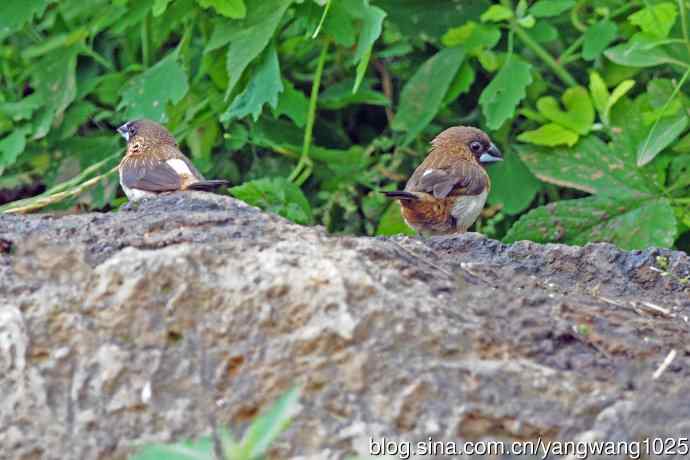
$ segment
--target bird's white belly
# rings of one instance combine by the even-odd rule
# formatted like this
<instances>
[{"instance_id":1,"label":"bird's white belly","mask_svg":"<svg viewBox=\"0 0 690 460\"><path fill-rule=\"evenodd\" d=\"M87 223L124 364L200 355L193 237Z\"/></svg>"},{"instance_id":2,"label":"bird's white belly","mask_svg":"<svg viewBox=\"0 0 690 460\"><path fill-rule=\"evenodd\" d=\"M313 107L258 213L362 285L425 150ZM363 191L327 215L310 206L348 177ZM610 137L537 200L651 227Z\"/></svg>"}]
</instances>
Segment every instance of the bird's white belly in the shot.
<instances>
[{"instance_id":1,"label":"bird's white belly","mask_svg":"<svg viewBox=\"0 0 690 460\"><path fill-rule=\"evenodd\" d=\"M155 193L143 190L132 188L127 187L124 183L122 178L122 174L120 171L120 184L127 197L130 201L136 201L145 198L155 197L156 195Z\"/></svg>"},{"instance_id":2,"label":"bird's white belly","mask_svg":"<svg viewBox=\"0 0 690 460\"><path fill-rule=\"evenodd\" d=\"M451 215L456 219L456 226L461 231L465 231L475 222L483 208L489 192L485 191L478 195L472 195L459 197L455 203L451 211Z\"/></svg>"}]
</instances>

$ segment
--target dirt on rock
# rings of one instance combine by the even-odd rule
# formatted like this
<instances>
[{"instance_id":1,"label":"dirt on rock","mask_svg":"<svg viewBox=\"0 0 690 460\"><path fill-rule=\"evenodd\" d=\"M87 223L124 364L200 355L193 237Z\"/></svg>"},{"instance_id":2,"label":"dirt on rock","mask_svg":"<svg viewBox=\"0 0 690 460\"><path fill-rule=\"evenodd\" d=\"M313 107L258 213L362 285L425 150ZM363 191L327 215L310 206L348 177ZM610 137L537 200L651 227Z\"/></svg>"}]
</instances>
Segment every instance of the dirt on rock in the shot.
<instances>
[{"instance_id":1,"label":"dirt on rock","mask_svg":"<svg viewBox=\"0 0 690 460\"><path fill-rule=\"evenodd\" d=\"M294 384L304 384L300 413L272 450L271 459L337 459L369 455L372 442L385 438L399 443L479 441L642 441L656 437L678 439L690 437L690 295L690 261L685 253L656 249L626 252L604 243L577 247L520 242L508 246L473 233L427 239L328 236L321 228L301 227L227 197L198 193L166 195L112 214L0 216L0 389L0 457L11 459L121 459L145 442L179 440L210 433L210 419L239 433L253 417ZM679 444L672 450L649 452L648 458L685 458ZM495 458L517 458L505 453Z\"/></svg>"}]
</instances>

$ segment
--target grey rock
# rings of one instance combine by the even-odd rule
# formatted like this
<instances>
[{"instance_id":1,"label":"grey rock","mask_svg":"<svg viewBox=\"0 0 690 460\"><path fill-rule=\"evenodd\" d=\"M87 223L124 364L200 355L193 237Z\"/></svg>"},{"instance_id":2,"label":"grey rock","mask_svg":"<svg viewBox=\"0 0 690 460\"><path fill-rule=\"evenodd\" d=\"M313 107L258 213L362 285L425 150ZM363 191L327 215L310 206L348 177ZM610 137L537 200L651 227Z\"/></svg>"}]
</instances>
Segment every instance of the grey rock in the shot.
<instances>
[{"instance_id":1,"label":"grey rock","mask_svg":"<svg viewBox=\"0 0 690 460\"><path fill-rule=\"evenodd\" d=\"M1 459L122 459L146 442L180 440L210 433L212 423L231 426L237 434L264 408L295 384L304 384L300 413L273 448L271 459L338 459L368 454L371 445L384 439L402 442L519 441L642 441L646 438L689 436L690 338L689 259L684 253L654 249L625 252L605 243L576 247L521 242L508 246L473 233L426 239L328 236L322 229L298 226L227 197L198 193L166 195L112 214L0 216L0 449ZM672 349L677 356L657 379L651 378ZM674 458L654 452L649 458ZM506 453L497 458L518 458Z\"/></svg>"}]
</instances>

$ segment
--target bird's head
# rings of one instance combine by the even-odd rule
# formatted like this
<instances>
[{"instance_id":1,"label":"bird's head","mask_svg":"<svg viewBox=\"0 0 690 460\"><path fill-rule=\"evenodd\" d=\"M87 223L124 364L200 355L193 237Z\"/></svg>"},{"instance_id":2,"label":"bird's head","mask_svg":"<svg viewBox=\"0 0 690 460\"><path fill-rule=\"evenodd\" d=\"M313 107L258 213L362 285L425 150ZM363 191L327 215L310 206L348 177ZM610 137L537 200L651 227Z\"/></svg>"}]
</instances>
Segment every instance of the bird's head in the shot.
<instances>
[{"instance_id":1,"label":"bird's head","mask_svg":"<svg viewBox=\"0 0 690 460\"><path fill-rule=\"evenodd\" d=\"M456 155L463 159L468 160L475 161L483 166L503 159L501 152L491 141L487 134L481 130L473 127L465 126L455 126L447 129L440 133L432 142L432 150L443 155Z\"/></svg>"},{"instance_id":2,"label":"bird's head","mask_svg":"<svg viewBox=\"0 0 690 460\"><path fill-rule=\"evenodd\" d=\"M149 119L141 119L128 122L117 128L117 132L125 138L129 146L139 142L145 144L169 144L176 145L176 141L170 132L163 126Z\"/></svg>"}]
</instances>

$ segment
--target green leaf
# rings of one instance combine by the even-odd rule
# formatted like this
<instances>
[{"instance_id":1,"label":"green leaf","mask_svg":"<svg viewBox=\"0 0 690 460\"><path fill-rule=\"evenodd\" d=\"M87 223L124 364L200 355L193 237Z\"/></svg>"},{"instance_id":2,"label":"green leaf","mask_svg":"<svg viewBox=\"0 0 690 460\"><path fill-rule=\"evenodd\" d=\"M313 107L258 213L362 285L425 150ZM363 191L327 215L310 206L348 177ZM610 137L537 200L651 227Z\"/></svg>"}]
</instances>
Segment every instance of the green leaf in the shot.
<instances>
[{"instance_id":1,"label":"green leaf","mask_svg":"<svg viewBox=\"0 0 690 460\"><path fill-rule=\"evenodd\" d=\"M320 108L331 110L338 110L351 105L366 105L386 106L391 103L384 94L372 89L373 80L364 80L355 94L351 91L353 79L347 79L331 85L319 95L318 104Z\"/></svg>"},{"instance_id":2,"label":"green leaf","mask_svg":"<svg viewBox=\"0 0 690 460\"><path fill-rule=\"evenodd\" d=\"M327 15L323 25L323 31L327 34L332 37L335 43L344 47L351 47L355 45L357 34L357 29L353 21L354 17L353 12L346 3L342 1L330 1L330 10Z\"/></svg>"},{"instance_id":3,"label":"green leaf","mask_svg":"<svg viewBox=\"0 0 690 460\"><path fill-rule=\"evenodd\" d=\"M400 105L392 124L393 130L405 132L404 145L409 144L432 120L441 106L445 95L452 81L465 57L464 47L455 47L441 50L425 62L405 85L402 91L400 99Z\"/></svg>"},{"instance_id":4,"label":"green leaf","mask_svg":"<svg viewBox=\"0 0 690 460\"><path fill-rule=\"evenodd\" d=\"M548 119L581 135L587 134L591 129L595 117L594 110L587 91L584 87L579 86L568 88L563 95L562 98L566 111L561 110L556 99L550 96L540 98L537 102L537 107L540 113Z\"/></svg>"},{"instance_id":5,"label":"green leaf","mask_svg":"<svg viewBox=\"0 0 690 460\"><path fill-rule=\"evenodd\" d=\"M484 0L375 0L376 5L385 10L388 15L387 20L397 26L403 36L423 39L438 38L451 28L470 20L478 20L480 15L488 8L490 1Z\"/></svg>"},{"instance_id":6,"label":"green leaf","mask_svg":"<svg viewBox=\"0 0 690 460\"><path fill-rule=\"evenodd\" d=\"M299 187L284 177L256 179L230 189L230 193L235 197L257 207L280 215L298 224L308 225L313 223L313 217L310 204Z\"/></svg>"},{"instance_id":7,"label":"green leaf","mask_svg":"<svg viewBox=\"0 0 690 460\"><path fill-rule=\"evenodd\" d=\"M275 47L271 45L268 49L265 50L258 64L253 77L243 92L236 97L226 112L221 117L221 122L227 122L236 118L242 118L251 114L255 121L259 118L264 104L268 103L274 110L278 105L278 96L283 90L277 53Z\"/></svg>"},{"instance_id":8,"label":"green leaf","mask_svg":"<svg viewBox=\"0 0 690 460\"><path fill-rule=\"evenodd\" d=\"M536 41L540 43L547 43L552 41L558 38L559 34L557 29L546 21L542 20L537 22L532 29L527 30L528 35Z\"/></svg>"},{"instance_id":9,"label":"green leaf","mask_svg":"<svg viewBox=\"0 0 690 460\"><path fill-rule=\"evenodd\" d=\"M130 458L130 460L211 460L215 457L213 440L210 436L206 436L194 441L185 441L172 444L153 444L145 446ZM238 449L237 443L232 438L228 430L220 430L219 437L222 445L225 452L235 453Z\"/></svg>"},{"instance_id":10,"label":"green leaf","mask_svg":"<svg viewBox=\"0 0 690 460\"><path fill-rule=\"evenodd\" d=\"M538 18L545 17L551 17L559 15L574 6L576 2L573 0L539 0L529 8L529 13Z\"/></svg>"},{"instance_id":11,"label":"green leaf","mask_svg":"<svg viewBox=\"0 0 690 460\"><path fill-rule=\"evenodd\" d=\"M579 135L569 129L565 128L558 124L554 123L549 123L535 130L523 132L516 138L521 141L538 145L549 146L565 145L572 146L578 141Z\"/></svg>"},{"instance_id":12,"label":"green leaf","mask_svg":"<svg viewBox=\"0 0 690 460\"><path fill-rule=\"evenodd\" d=\"M484 115L487 121L487 126L491 129L497 129L508 119L514 116L517 106L526 94L525 88L532 82L531 65L516 56L512 55L506 62L482 93L479 100Z\"/></svg>"},{"instance_id":13,"label":"green leaf","mask_svg":"<svg viewBox=\"0 0 690 460\"><path fill-rule=\"evenodd\" d=\"M417 233L406 224L402 216L400 206L397 201L391 200L391 202L381 217L376 230L376 236L389 236L402 234L403 235L413 236Z\"/></svg>"},{"instance_id":14,"label":"green leaf","mask_svg":"<svg viewBox=\"0 0 690 460\"><path fill-rule=\"evenodd\" d=\"M219 14L232 19L240 19L246 17L246 8L243 0L197 0L197 3L203 8L207 9L212 6L216 11Z\"/></svg>"},{"instance_id":15,"label":"green leaf","mask_svg":"<svg viewBox=\"0 0 690 460\"><path fill-rule=\"evenodd\" d=\"M496 26L483 24L479 24L473 21L469 21L462 26L451 28L444 34L441 40L444 46L451 47L461 45L470 53L475 53L483 49L491 49L497 44L501 36L500 30Z\"/></svg>"},{"instance_id":16,"label":"green leaf","mask_svg":"<svg viewBox=\"0 0 690 460\"><path fill-rule=\"evenodd\" d=\"M273 110L274 117L278 118L281 115L287 115L297 126L302 127L305 125L308 111L309 101L302 91L296 89L290 81L284 80L283 82L284 90L281 94L278 102L278 106Z\"/></svg>"},{"instance_id":17,"label":"green leaf","mask_svg":"<svg viewBox=\"0 0 690 460\"><path fill-rule=\"evenodd\" d=\"M582 52L582 57L586 60L593 60L597 58L616 37L618 32L618 28L616 24L608 19L604 19L592 25L585 31Z\"/></svg>"},{"instance_id":18,"label":"green leaf","mask_svg":"<svg viewBox=\"0 0 690 460\"><path fill-rule=\"evenodd\" d=\"M605 113L606 115L610 95L607 86L597 71L592 71L590 74L590 82L589 86L590 92L594 106L603 118Z\"/></svg>"},{"instance_id":19,"label":"green leaf","mask_svg":"<svg viewBox=\"0 0 690 460\"><path fill-rule=\"evenodd\" d=\"M608 49L604 53L606 57L615 63L632 67L649 67L671 62L672 58L660 47L664 42L650 41L639 35L633 37L630 41Z\"/></svg>"},{"instance_id":20,"label":"green leaf","mask_svg":"<svg viewBox=\"0 0 690 460\"><path fill-rule=\"evenodd\" d=\"M76 64L80 46L74 45L56 50L44 56L35 67L32 78L34 88L45 102L37 121L37 126L34 130L34 138L41 138L47 133L53 120L61 118L65 110L73 101L76 95Z\"/></svg>"},{"instance_id":21,"label":"green leaf","mask_svg":"<svg viewBox=\"0 0 690 460\"><path fill-rule=\"evenodd\" d=\"M675 4L668 2L664 2L654 5L650 5L629 16L628 19L632 25L637 25L645 34L662 39L668 37L670 31L675 23L677 15L677 10Z\"/></svg>"},{"instance_id":22,"label":"green leaf","mask_svg":"<svg viewBox=\"0 0 690 460\"><path fill-rule=\"evenodd\" d=\"M610 242L625 250L645 249L649 247L671 247L677 236L677 225L675 215L668 199L652 196L642 200L629 197L604 197L597 196L572 200L568 200L551 203L533 210L521 217L512 227L504 239L505 244L521 240L529 240L541 243L555 242L574 245L583 245L590 242Z\"/></svg>"},{"instance_id":23,"label":"green leaf","mask_svg":"<svg viewBox=\"0 0 690 460\"><path fill-rule=\"evenodd\" d=\"M360 18L362 22L361 29L354 57L354 61L359 63L356 70L356 77L352 92L355 93L358 89L364 76L373 48L374 42L381 36L383 20L387 14L378 7L369 5L369 0L361 0L361 7L355 9L356 14L361 14Z\"/></svg>"},{"instance_id":24,"label":"green leaf","mask_svg":"<svg viewBox=\"0 0 690 460\"><path fill-rule=\"evenodd\" d=\"M354 16L361 20L360 32L353 60L358 63L366 53L370 52L374 43L381 34L383 21L386 16L386 12L380 8L375 6L369 5L369 0L356 0L355 5L359 4L359 8L355 8L353 12Z\"/></svg>"},{"instance_id":25,"label":"green leaf","mask_svg":"<svg viewBox=\"0 0 690 460\"><path fill-rule=\"evenodd\" d=\"M168 4L173 0L154 0L153 6L152 9L152 13L154 17L158 17L164 14L168 6Z\"/></svg>"},{"instance_id":26,"label":"green leaf","mask_svg":"<svg viewBox=\"0 0 690 460\"><path fill-rule=\"evenodd\" d=\"M635 86L635 81L631 80L626 80L621 82L620 82L611 94L607 106L609 110L631 89Z\"/></svg>"},{"instance_id":27,"label":"green leaf","mask_svg":"<svg viewBox=\"0 0 690 460\"><path fill-rule=\"evenodd\" d=\"M28 127L24 127L19 129L15 129L11 134L0 140L0 176L2 173L3 169L15 163L19 155L24 151L26 144L26 136L29 131Z\"/></svg>"},{"instance_id":28,"label":"green leaf","mask_svg":"<svg viewBox=\"0 0 690 460\"><path fill-rule=\"evenodd\" d=\"M53 0L3 0L2 11L0 15L0 41L22 27L25 23L29 21L35 16L41 16L47 5Z\"/></svg>"},{"instance_id":29,"label":"green leaf","mask_svg":"<svg viewBox=\"0 0 690 460\"><path fill-rule=\"evenodd\" d=\"M480 18L482 22L500 22L512 18L513 14L512 10L502 5L494 4L489 7L487 11L482 14Z\"/></svg>"},{"instance_id":30,"label":"green leaf","mask_svg":"<svg viewBox=\"0 0 690 460\"><path fill-rule=\"evenodd\" d=\"M143 73L132 79L123 89L121 95L121 100L117 110L125 109L124 118L129 120L140 118L148 118L158 122L164 122L168 120L165 111L167 102L175 104L183 98L188 90L187 76L183 68L178 62L178 50L175 50Z\"/></svg>"},{"instance_id":31,"label":"green leaf","mask_svg":"<svg viewBox=\"0 0 690 460\"><path fill-rule=\"evenodd\" d=\"M443 104L447 104L455 100L462 94L468 92L475 79L475 72L473 67L466 60L460 68L452 83L451 83L447 93L444 98Z\"/></svg>"},{"instance_id":32,"label":"green leaf","mask_svg":"<svg viewBox=\"0 0 690 460\"><path fill-rule=\"evenodd\" d=\"M299 402L301 387L295 387L281 397L270 407L268 411L260 416L252 422L244 436L241 443L241 450L246 456L238 455L239 458L254 459L263 458L271 444L289 425L294 415L300 411L300 406Z\"/></svg>"},{"instance_id":33,"label":"green leaf","mask_svg":"<svg viewBox=\"0 0 690 460\"><path fill-rule=\"evenodd\" d=\"M33 93L16 102L8 102L0 103L0 112L15 121L25 120L30 119L33 113L42 106L45 102L42 95L38 93Z\"/></svg>"},{"instance_id":34,"label":"green leaf","mask_svg":"<svg viewBox=\"0 0 690 460\"><path fill-rule=\"evenodd\" d=\"M541 187L540 183L524 164L516 153L509 152L504 155L504 161L492 165L487 169L492 181L491 191L487 201L491 204L501 204L503 212L510 215L518 214L526 209L531 203Z\"/></svg>"},{"instance_id":35,"label":"green leaf","mask_svg":"<svg viewBox=\"0 0 690 460\"><path fill-rule=\"evenodd\" d=\"M650 132L645 142L640 145L637 154L637 165L640 166L647 164L663 150L674 142L686 129L688 125L687 116L682 112L678 117L667 117L660 119Z\"/></svg>"},{"instance_id":36,"label":"green leaf","mask_svg":"<svg viewBox=\"0 0 690 460\"><path fill-rule=\"evenodd\" d=\"M226 99L229 97L247 66L266 48L287 8L293 0L263 0L259 2L251 2L245 19L232 22L230 26L222 30L215 39L215 45L222 43L230 43L227 53L227 69L229 80L226 92Z\"/></svg>"},{"instance_id":37,"label":"green leaf","mask_svg":"<svg viewBox=\"0 0 690 460\"><path fill-rule=\"evenodd\" d=\"M515 146L521 158L536 177L546 182L604 196L618 197L627 196L639 198L654 195L656 188L641 172L635 165L635 152L619 146L610 147L595 136L591 135L583 138L573 148L558 147L554 148L520 145Z\"/></svg>"}]
</instances>

